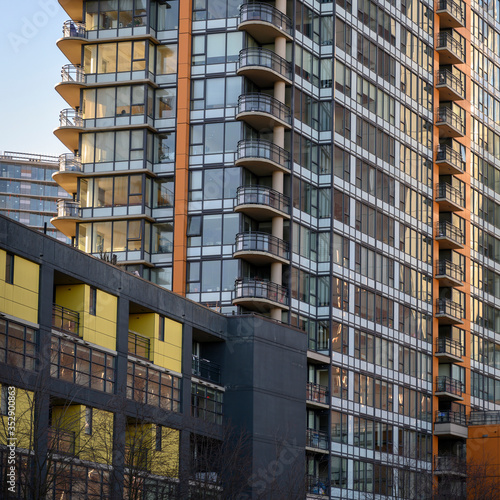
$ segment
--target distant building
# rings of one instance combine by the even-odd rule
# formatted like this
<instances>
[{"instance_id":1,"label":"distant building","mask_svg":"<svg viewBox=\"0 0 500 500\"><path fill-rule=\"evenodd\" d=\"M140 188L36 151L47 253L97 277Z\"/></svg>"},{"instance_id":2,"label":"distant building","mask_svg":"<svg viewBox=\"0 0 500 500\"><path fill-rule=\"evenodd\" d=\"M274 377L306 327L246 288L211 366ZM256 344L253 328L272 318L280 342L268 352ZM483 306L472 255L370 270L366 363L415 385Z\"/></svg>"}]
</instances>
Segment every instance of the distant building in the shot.
<instances>
[{"instance_id":1,"label":"distant building","mask_svg":"<svg viewBox=\"0 0 500 500\"><path fill-rule=\"evenodd\" d=\"M0 155L0 214L39 230L44 230L44 225L47 224L46 233L64 242L68 241L67 237L53 227L49 220L57 215L57 199L62 198L71 198L63 188L58 186L52 178L52 173L60 171L60 157L7 151ZM66 155L61 155L66 159Z\"/></svg>"}]
</instances>

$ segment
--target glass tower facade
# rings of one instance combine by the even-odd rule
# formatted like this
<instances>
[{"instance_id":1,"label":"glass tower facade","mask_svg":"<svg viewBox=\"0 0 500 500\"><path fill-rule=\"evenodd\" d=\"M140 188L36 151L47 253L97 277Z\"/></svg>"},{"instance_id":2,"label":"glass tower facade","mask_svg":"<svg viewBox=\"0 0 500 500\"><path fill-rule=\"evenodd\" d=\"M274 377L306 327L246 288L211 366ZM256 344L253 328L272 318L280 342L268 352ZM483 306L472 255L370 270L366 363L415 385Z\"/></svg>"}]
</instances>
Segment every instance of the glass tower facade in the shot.
<instances>
[{"instance_id":1,"label":"glass tower facade","mask_svg":"<svg viewBox=\"0 0 500 500\"><path fill-rule=\"evenodd\" d=\"M445 472L466 460L469 409L500 409L499 344L495 343L499 313L497 211L500 201L499 176L500 4L445 0L369 0L242 2L238 0L130 0L60 2L70 16L58 45L69 61L56 88L71 107L61 112L57 135L74 155L75 170L59 173L58 181L74 198L65 214L53 220L81 250L97 255L109 254L130 271L224 313L258 313L303 329L309 338L307 401L305 421L308 488L311 494L343 498L389 497L413 498L437 485L443 494L464 495L464 478Z\"/></svg>"}]
</instances>

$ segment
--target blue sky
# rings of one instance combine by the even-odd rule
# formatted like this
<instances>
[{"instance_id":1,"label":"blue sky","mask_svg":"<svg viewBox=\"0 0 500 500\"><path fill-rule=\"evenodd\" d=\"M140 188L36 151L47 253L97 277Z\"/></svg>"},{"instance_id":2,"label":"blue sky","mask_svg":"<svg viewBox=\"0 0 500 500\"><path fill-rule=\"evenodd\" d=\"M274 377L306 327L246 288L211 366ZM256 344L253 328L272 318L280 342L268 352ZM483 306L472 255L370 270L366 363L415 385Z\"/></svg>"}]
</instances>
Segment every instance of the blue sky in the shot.
<instances>
[{"instance_id":1,"label":"blue sky","mask_svg":"<svg viewBox=\"0 0 500 500\"><path fill-rule=\"evenodd\" d=\"M11 151L57 155L68 152L64 146L52 133L58 124L59 110L69 107L54 89L54 85L60 80L61 67L68 62L56 46L55 41L61 37L63 22L69 18L57 0L19 0L4 3L4 15L0 16L0 62L1 66L0 89L0 151Z\"/></svg>"}]
</instances>

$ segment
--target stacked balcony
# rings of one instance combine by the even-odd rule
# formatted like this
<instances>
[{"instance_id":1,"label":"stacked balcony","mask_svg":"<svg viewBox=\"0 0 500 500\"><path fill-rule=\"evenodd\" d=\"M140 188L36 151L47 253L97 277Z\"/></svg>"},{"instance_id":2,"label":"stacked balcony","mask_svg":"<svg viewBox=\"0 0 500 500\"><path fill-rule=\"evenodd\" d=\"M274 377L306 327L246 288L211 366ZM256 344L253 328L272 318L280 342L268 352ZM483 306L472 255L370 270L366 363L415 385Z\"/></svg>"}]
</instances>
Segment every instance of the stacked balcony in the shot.
<instances>
[{"instance_id":1,"label":"stacked balcony","mask_svg":"<svg viewBox=\"0 0 500 500\"><path fill-rule=\"evenodd\" d=\"M259 44L267 44L273 42L276 37L283 36L289 40L293 40L293 29L291 20L287 16L270 4L260 3L248 3L242 5L240 9L240 21L237 29L248 32Z\"/></svg>"},{"instance_id":2,"label":"stacked balcony","mask_svg":"<svg viewBox=\"0 0 500 500\"><path fill-rule=\"evenodd\" d=\"M463 400L464 386L462 382L456 379L446 376L436 376L436 388L435 395L438 396L444 400L457 401Z\"/></svg>"},{"instance_id":3,"label":"stacked balcony","mask_svg":"<svg viewBox=\"0 0 500 500\"><path fill-rule=\"evenodd\" d=\"M462 249L465 244L465 236L460 228L456 226L452 223L448 221L440 221L437 226L437 230L435 239L438 241L441 249Z\"/></svg>"},{"instance_id":4,"label":"stacked balcony","mask_svg":"<svg viewBox=\"0 0 500 500\"><path fill-rule=\"evenodd\" d=\"M265 186L242 186L238 188L235 203L235 212L241 212L258 221L268 220L277 215L281 216L285 218L289 218L289 199L277 191Z\"/></svg>"},{"instance_id":5,"label":"stacked balcony","mask_svg":"<svg viewBox=\"0 0 500 500\"><path fill-rule=\"evenodd\" d=\"M436 341L436 347L435 356L439 358L439 361L448 362L446 363L455 362L461 362L465 353L465 349L462 343L456 340L449 338L440 336Z\"/></svg>"},{"instance_id":6,"label":"stacked balcony","mask_svg":"<svg viewBox=\"0 0 500 500\"><path fill-rule=\"evenodd\" d=\"M441 259L437 262L435 278L439 280L440 286L450 287L463 285L465 277L465 273L463 269L457 264L449 260L445 259Z\"/></svg>"},{"instance_id":7,"label":"stacked balcony","mask_svg":"<svg viewBox=\"0 0 500 500\"><path fill-rule=\"evenodd\" d=\"M240 140L237 149L237 156L236 165L245 167L257 176L266 176L270 175L275 171L281 171L285 173L290 173L290 155L286 150L269 141L262 139Z\"/></svg>"},{"instance_id":8,"label":"stacked balcony","mask_svg":"<svg viewBox=\"0 0 500 500\"><path fill-rule=\"evenodd\" d=\"M447 144L440 144L437 151L436 160L436 164L439 165L439 170L440 174L461 174L465 172L465 162L459 152L454 149L454 148Z\"/></svg>"},{"instance_id":9,"label":"stacked balcony","mask_svg":"<svg viewBox=\"0 0 500 500\"><path fill-rule=\"evenodd\" d=\"M59 160L59 171L54 172L52 175L52 179L68 193L72 194L77 192L77 180L82 174L81 158L79 156L72 153L69 153L60 155Z\"/></svg>"},{"instance_id":10,"label":"stacked balcony","mask_svg":"<svg viewBox=\"0 0 500 500\"><path fill-rule=\"evenodd\" d=\"M87 42L87 35L84 23L76 22L72 20L68 20L63 25L63 36L56 42L58 47L65 56L73 65L77 66L81 65L82 49L83 44Z\"/></svg>"},{"instance_id":11,"label":"stacked balcony","mask_svg":"<svg viewBox=\"0 0 500 500\"><path fill-rule=\"evenodd\" d=\"M463 324L464 311L462 306L451 299L445 298L438 298L436 302L436 312L435 316L439 319L439 324Z\"/></svg>"},{"instance_id":12,"label":"stacked balcony","mask_svg":"<svg viewBox=\"0 0 500 500\"><path fill-rule=\"evenodd\" d=\"M256 279L238 279L235 283L235 293L233 301L234 304L243 306L250 310L261 312L268 312L272 309L277 308L285 310L289 309L289 298L287 288L276 283L270 281L254 278Z\"/></svg>"},{"instance_id":13,"label":"stacked balcony","mask_svg":"<svg viewBox=\"0 0 500 500\"><path fill-rule=\"evenodd\" d=\"M290 62L269 49L252 47L241 50L239 56L239 68L236 74L246 77L259 87L266 88L277 82L283 82L286 84L292 84L292 67Z\"/></svg>"},{"instance_id":14,"label":"stacked balcony","mask_svg":"<svg viewBox=\"0 0 500 500\"><path fill-rule=\"evenodd\" d=\"M438 51L440 59L440 65L447 64L461 64L465 63L465 46L463 38L452 29L440 31L437 37L437 43L436 50Z\"/></svg>"},{"instance_id":15,"label":"stacked balcony","mask_svg":"<svg viewBox=\"0 0 500 500\"><path fill-rule=\"evenodd\" d=\"M72 108L76 108L80 106L80 91L85 85L85 74L83 68L70 64L62 66L61 75L61 82L56 85L55 89L61 96Z\"/></svg>"},{"instance_id":16,"label":"stacked balcony","mask_svg":"<svg viewBox=\"0 0 500 500\"><path fill-rule=\"evenodd\" d=\"M242 258L256 265L269 264L276 261L287 263L290 257L289 252L288 243L270 234L261 232L245 232L236 235L235 250L233 254L233 258Z\"/></svg>"},{"instance_id":17,"label":"stacked balcony","mask_svg":"<svg viewBox=\"0 0 500 500\"><path fill-rule=\"evenodd\" d=\"M436 87L439 91L440 100L447 101L463 100L465 97L465 86L461 79L457 76L458 70L455 70L455 75L452 68L443 68L438 70L436 77Z\"/></svg>"},{"instance_id":18,"label":"stacked balcony","mask_svg":"<svg viewBox=\"0 0 500 500\"><path fill-rule=\"evenodd\" d=\"M465 27L466 20L465 13L465 3L461 0L456 1L454 0L438 0L437 11L440 21L440 28L452 28Z\"/></svg>"},{"instance_id":19,"label":"stacked balcony","mask_svg":"<svg viewBox=\"0 0 500 500\"><path fill-rule=\"evenodd\" d=\"M316 407L327 408L329 401L329 394L328 387L318 384L312 382L308 382L306 389L306 402L308 406L312 407Z\"/></svg>"},{"instance_id":20,"label":"stacked balcony","mask_svg":"<svg viewBox=\"0 0 500 500\"><path fill-rule=\"evenodd\" d=\"M84 128L84 122L82 113L71 108L69 109L61 110L59 120L60 120L59 127L54 130L54 134L69 150L76 151L79 149L79 137Z\"/></svg>"},{"instance_id":21,"label":"stacked balcony","mask_svg":"<svg viewBox=\"0 0 500 500\"><path fill-rule=\"evenodd\" d=\"M445 212L460 211L464 210L465 206L465 198L461 191L448 182L439 182L437 186L436 193L436 201L439 205L439 210Z\"/></svg>"},{"instance_id":22,"label":"stacked balcony","mask_svg":"<svg viewBox=\"0 0 500 500\"><path fill-rule=\"evenodd\" d=\"M80 220L80 206L79 202L65 199L60 199L57 203L58 213L57 217L51 219L51 223L58 230L70 238L76 236L76 228L77 224Z\"/></svg>"},{"instance_id":23,"label":"stacked balcony","mask_svg":"<svg viewBox=\"0 0 500 500\"><path fill-rule=\"evenodd\" d=\"M290 130L291 126L291 112L290 108L276 99L266 94L258 93L250 93L239 96L238 109L236 119L244 121L252 127L260 131L267 130L271 130L276 126L281 125Z\"/></svg>"},{"instance_id":24,"label":"stacked balcony","mask_svg":"<svg viewBox=\"0 0 500 500\"><path fill-rule=\"evenodd\" d=\"M436 124L439 130L439 136L447 138L454 137L463 137L465 134L465 127L462 119L459 115L452 111L451 107L444 106L440 106L437 111Z\"/></svg>"}]
</instances>

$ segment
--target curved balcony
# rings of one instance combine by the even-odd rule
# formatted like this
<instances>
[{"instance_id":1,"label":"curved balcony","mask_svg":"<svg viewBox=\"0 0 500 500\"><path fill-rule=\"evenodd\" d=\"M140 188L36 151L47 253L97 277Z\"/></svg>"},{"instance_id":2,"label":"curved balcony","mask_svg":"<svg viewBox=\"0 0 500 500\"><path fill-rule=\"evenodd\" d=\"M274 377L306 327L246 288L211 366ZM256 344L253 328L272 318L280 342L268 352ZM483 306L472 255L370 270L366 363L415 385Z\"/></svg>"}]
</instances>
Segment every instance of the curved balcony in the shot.
<instances>
[{"instance_id":1,"label":"curved balcony","mask_svg":"<svg viewBox=\"0 0 500 500\"><path fill-rule=\"evenodd\" d=\"M438 32L436 49L440 57L440 65L457 64L465 63L465 52L464 43L453 36L454 30L447 31Z\"/></svg>"},{"instance_id":2,"label":"curved balcony","mask_svg":"<svg viewBox=\"0 0 500 500\"><path fill-rule=\"evenodd\" d=\"M268 220L278 215L289 218L289 199L285 196L277 191L265 186L240 186L237 191L234 211L244 213L257 221Z\"/></svg>"},{"instance_id":3,"label":"curved balcony","mask_svg":"<svg viewBox=\"0 0 500 500\"><path fill-rule=\"evenodd\" d=\"M439 107L437 110L436 123L435 123L439 130L439 136L448 138L449 137L463 137L465 134L465 129L463 121L461 117L457 114L453 112L450 108L446 107Z\"/></svg>"},{"instance_id":4,"label":"curved balcony","mask_svg":"<svg viewBox=\"0 0 500 500\"><path fill-rule=\"evenodd\" d=\"M439 0L438 2L437 11L436 11L439 16L440 20L440 28L448 28L465 27L465 12L461 5L463 2L459 0L460 4L452 0Z\"/></svg>"},{"instance_id":5,"label":"curved balcony","mask_svg":"<svg viewBox=\"0 0 500 500\"><path fill-rule=\"evenodd\" d=\"M66 0L58 0L60 5L66 12L71 19L75 21L81 21L83 14L83 10L84 0L72 0L70 3Z\"/></svg>"},{"instance_id":6,"label":"curved balcony","mask_svg":"<svg viewBox=\"0 0 500 500\"><path fill-rule=\"evenodd\" d=\"M461 305L457 303L450 299L444 298L438 298L436 302L436 308L435 317L439 319L439 324L463 324L464 311Z\"/></svg>"},{"instance_id":7,"label":"curved balcony","mask_svg":"<svg viewBox=\"0 0 500 500\"><path fill-rule=\"evenodd\" d=\"M465 349L463 345L459 342L450 338L444 337L438 337L436 344L436 349L435 356L438 357L440 361L447 362L461 362L462 358L465 354Z\"/></svg>"},{"instance_id":8,"label":"curved balcony","mask_svg":"<svg viewBox=\"0 0 500 500\"><path fill-rule=\"evenodd\" d=\"M461 155L451 147L447 145L439 145L436 157L436 162L439 166L439 171L440 175L447 174L461 174L465 172L465 163L463 160Z\"/></svg>"},{"instance_id":9,"label":"curved balcony","mask_svg":"<svg viewBox=\"0 0 500 500\"><path fill-rule=\"evenodd\" d=\"M464 210L465 206L465 200L464 196L460 190L454 187L450 184L446 182L442 182L437 185L436 196L436 201L439 205L439 210L449 212L456 211L460 211Z\"/></svg>"},{"instance_id":10,"label":"curved balcony","mask_svg":"<svg viewBox=\"0 0 500 500\"><path fill-rule=\"evenodd\" d=\"M63 66L61 72L61 82L56 85L55 89L70 106L74 108L80 106L80 91L85 85L85 74L82 68L68 63L67 65Z\"/></svg>"},{"instance_id":11,"label":"curved balcony","mask_svg":"<svg viewBox=\"0 0 500 500\"><path fill-rule=\"evenodd\" d=\"M440 286L444 286L449 287L459 286L463 285L463 283L465 276L464 270L458 265L448 260L444 259L438 261L437 266L435 278L439 280Z\"/></svg>"},{"instance_id":12,"label":"curved balcony","mask_svg":"<svg viewBox=\"0 0 500 500\"><path fill-rule=\"evenodd\" d=\"M71 151L75 151L79 149L79 134L83 131L84 125L82 113L73 109L65 109L60 112L60 122L59 127L54 130L54 133L59 140Z\"/></svg>"},{"instance_id":13,"label":"curved balcony","mask_svg":"<svg viewBox=\"0 0 500 500\"><path fill-rule=\"evenodd\" d=\"M447 221L440 221L437 226L437 231L435 239L439 241L439 245L441 249L460 249L464 247L465 243L465 237L462 231L457 227Z\"/></svg>"},{"instance_id":14,"label":"curved balcony","mask_svg":"<svg viewBox=\"0 0 500 500\"><path fill-rule=\"evenodd\" d=\"M276 126L283 126L290 129L292 120L290 108L275 98L266 94L258 93L248 93L240 96L238 102L238 111L235 119L241 120L257 130L261 131L266 130L271 130Z\"/></svg>"},{"instance_id":15,"label":"curved balcony","mask_svg":"<svg viewBox=\"0 0 500 500\"><path fill-rule=\"evenodd\" d=\"M464 384L460 381L447 376L436 376L436 386L435 395L447 400L461 400L464 389Z\"/></svg>"},{"instance_id":16,"label":"curved balcony","mask_svg":"<svg viewBox=\"0 0 500 500\"><path fill-rule=\"evenodd\" d=\"M289 302L288 293L286 288L273 282L256 279L239 279L235 281L235 296L233 300L233 305L240 305L252 310L263 312L267 312L274 308L289 309Z\"/></svg>"},{"instance_id":17,"label":"curved balcony","mask_svg":"<svg viewBox=\"0 0 500 500\"><path fill-rule=\"evenodd\" d=\"M436 75L436 87L439 91L440 100L445 101L463 100L465 97L465 92L464 85L461 80L448 69L439 69Z\"/></svg>"},{"instance_id":18,"label":"curved balcony","mask_svg":"<svg viewBox=\"0 0 500 500\"><path fill-rule=\"evenodd\" d=\"M238 142L236 165L245 167L258 176L264 176L271 175L273 171L279 170L289 174L290 170L290 155L286 150L268 141L260 139L254 140L243 140Z\"/></svg>"},{"instance_id":19,"label":"curved balcony","mask_svg":"<svg viewBox=\"0 0 500 500\"><path fill-rule=\"evenodd\" d=\"M59 160L59 171L54 172L52 175L53 180L70 194L73 194L77 192L77 179L81 176L82 172L81 158L70 153L60 155Z\"/></svg>"},{"instance_id":20,"label":"curved balcony","mask_svg":"<svg viewBox=\"0 0 500 500\"><path fill-rule=\"evenodd\" d=\"M87 36L84 23L76 22L70 20L63 23L63 36L56 42L58 47L68 60L74 65L81 65L81 60L82 46L87 40Z\"/></svg>"},{"instance_id":21,"label":"curved balcony","mask_svg":"<svg viewBox=\"0 0 500 500\"><path fill-rule=\"evenodd\" d=\"M236 234L235 249L233 255L234 258L243 258L247 261L257 265L261 265L271 263L276 261L286 263L290 260L288 243L271 234L260 232L245 232Z\"/></svg>"},{"instance_id":22,"label":"curved balcony","mask_svg":"<svg viewBox=\"0 0 500 500\"><path fill-rule=\"evenodd\" d=\"M240 21L238 27L239 30L243 30L250 34L259 44L265 44L272 43L276 37L285 37L292 41L292 22L290 18L270 4L262 3L246 3L240 6Z\"/></svg>"},{"instance_id":23,"label":"curved balcony","mask_svg":"<svg viewBox=\"0 0 500 500\"><path fill-rule=\"evenodd\" d=\"M72 237L76 236L76 227L77 223L80 219L80 203L72 200L60 199L57 203L58 213L57 217L50 219L53 226L68 237Z\"/></svg>"},{"instance_id":24,"label":"curved balcony","mask_svg":"<svg viewBox=\"0 0 500 500\"><path fill-rule=\"evenodd\" d=\"M274 52L267 49L251 47L241 50L239 54L239 66L237 72L238 75L245 76L255 83L258 87L266 88L271 86L278 81L282 81L288 84L292 83L292 64Z\"/></svg>"}]
</instances>

